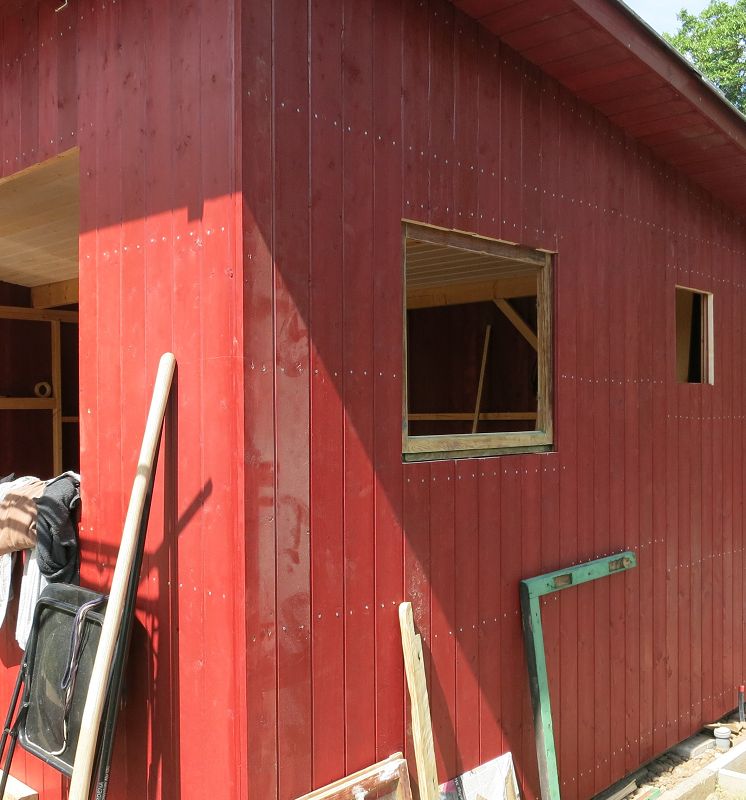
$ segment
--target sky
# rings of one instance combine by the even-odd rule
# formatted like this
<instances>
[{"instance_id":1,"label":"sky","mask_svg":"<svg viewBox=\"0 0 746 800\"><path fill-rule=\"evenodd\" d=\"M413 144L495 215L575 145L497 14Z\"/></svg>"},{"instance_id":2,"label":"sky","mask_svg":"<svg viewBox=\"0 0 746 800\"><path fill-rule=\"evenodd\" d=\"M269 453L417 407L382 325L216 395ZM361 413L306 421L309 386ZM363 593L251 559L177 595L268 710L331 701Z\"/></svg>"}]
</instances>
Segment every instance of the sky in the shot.
<instances>
[{"instance_id":1,"label":"sky","mask_svg":"<svg viewBox=\"0 0 746 800\"><path fill-rule=\"evenodd\" d=\"M659 33L676 33L678 26L677 13L683 8L694 14L698 14L709 4L709 0L623 0L629 7Z\"/></svg>"}]
</instances>

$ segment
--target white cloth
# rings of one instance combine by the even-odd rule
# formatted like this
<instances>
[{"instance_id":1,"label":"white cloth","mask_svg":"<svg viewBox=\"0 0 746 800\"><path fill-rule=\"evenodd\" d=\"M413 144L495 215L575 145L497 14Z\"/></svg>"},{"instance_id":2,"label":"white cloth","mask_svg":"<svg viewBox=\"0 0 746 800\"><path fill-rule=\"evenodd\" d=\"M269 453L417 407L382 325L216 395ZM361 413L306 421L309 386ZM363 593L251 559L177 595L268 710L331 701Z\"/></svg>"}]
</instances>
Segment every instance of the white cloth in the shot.
<instances>
[{"instance_id":1,"label":"white cloth","mask_svg":"<svg viewBox=\"0 0 746 800\"><path fill-rule=\"evenodd\" d=\"M12 585L13 553L8 553L0 556L0 626L2 626L6 615L8 603L13 598ZM0 502L5 499L8 492L15 489L37 480L37 478L30 476L24 476L11 481L0 484Z\"/></svg>"},{"instance_id":2,"label":"white cloth","mask_svg":"<svg viewBox=\"0 0 746 800\"><path fill-rule=\"evenodd\" d=\"M0 558L0 628L4 621L7 610L8 603L12 598L12 573L15 553L5 553Z\"/></svg>"},{"instance_id":3,"label":"white cloth","mask_svg":"<svg viewBox=\"0 0 746 800\"><path fill-rule=\"evenodd\" d=\"M24 552L24 569L20 591L16 630L16 639L21 649L25 650L31 630L36 603L43 589L48 585L48 581L41 573L38 566L37 551L35 547L31 550Z\"/></svg>"}]
</instances>

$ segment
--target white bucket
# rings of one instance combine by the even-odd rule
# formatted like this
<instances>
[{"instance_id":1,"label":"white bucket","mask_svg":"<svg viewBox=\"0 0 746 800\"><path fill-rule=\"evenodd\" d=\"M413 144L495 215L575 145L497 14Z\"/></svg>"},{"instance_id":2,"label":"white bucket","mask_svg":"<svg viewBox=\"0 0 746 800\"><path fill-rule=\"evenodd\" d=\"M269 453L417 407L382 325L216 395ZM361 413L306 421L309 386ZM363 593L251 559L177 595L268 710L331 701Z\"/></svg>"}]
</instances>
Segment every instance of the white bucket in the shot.
<instances>
[{"instance_id":1,"label":"white bucket","mask_svg":"<svg viewBox=\"0 0 746 800\"><path fill-rule=\"evenodd\" d=\"M726 752L730 749L731 741L731 732L729 728L725 726L716 727L713 732L718 750Z\"/></svg>"}]
</instances>

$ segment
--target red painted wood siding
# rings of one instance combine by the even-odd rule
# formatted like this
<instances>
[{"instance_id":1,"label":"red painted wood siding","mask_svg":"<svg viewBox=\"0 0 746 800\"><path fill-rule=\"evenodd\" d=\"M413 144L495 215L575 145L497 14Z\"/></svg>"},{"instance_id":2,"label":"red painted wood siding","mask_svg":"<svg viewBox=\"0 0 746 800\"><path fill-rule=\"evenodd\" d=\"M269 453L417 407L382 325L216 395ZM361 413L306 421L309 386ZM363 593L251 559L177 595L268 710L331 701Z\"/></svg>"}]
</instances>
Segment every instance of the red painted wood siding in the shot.
<instances>
[{"instance_id":1,"label":"red painted wood siding","mask_svg":"<svg viewBox=\"0 0 746 800\"><path fill-rule=\"evenodd\" d=\"M628 548L636 551L640 566L626 575L546 598L544 620L564 798L587 798L733 706L744 668L742 624L744 386L743 351L746 235L741 221L442 0L315 0L302 6L282 0L246 0L243 5L243 158L245 269L248 771L249 785L266 797L286 800L388 755L405 744L406 718L396 612L400 600L411 599L425 645L440 779L512 750L527 797L537 792L534 747L518 606L519 579ZM402 465L400 453L402 357L401 217L556 250L556 453ZM715 292L715 387L675 383L674 285Z\"/></svg>"},{"instance_id":2,"label":"red painted wood siding","mask_svg":"<svg viewBox=\"0 0 746 800\"><path fill-rule=\"evenodd\" d=\"M243 379L240 250L240 199L235 190L237 129L234 69L237 28L233 2L137 0L72 1L57 14L54 2L3 3L0 16L0 175L6 175L75 146L80 148L81 180L80 291L80 364L81 468L83 479L83 583L108 588L157 363L160 353L172 348L178 360L176 416L169 431L167 457L161 460L145 555L124 710L121 716L109 798L161 798L246 797L246 754L242 416ZM13 771L40 791L40 800L58 800L66 794L59 775L20 751ZM6 628L3 638L0 696L8 699L19 655Z\"/></svg>"},{"instance_id":3,"label":"red painted wood siding","mask_svg":"<svg viewBox=\"0 0 746 800\"><path fill-rule=\"evenodd\" d=\"M157 357L167 347L180 359L174 474L159 483L145 564L128 699L114 772L111 797L245 797L249 790L286 800L404 747L406 719L395 606L411 598L425 640L441 779L511 749L529 797L537 785L516 590L519 578L630 547L641 565L628 575L547 600L545 622L564 793L583 799L731 706L742 672L743 460L743 224L441 0L315 0L301 8L287 0L244 0L237 20L231 4L139 2L72 3L57 15L49 3L6 4L1 26L0 166L3 176L73 146L81 147L81 402L84 491L84 580L107 586ZM557 250L556 453L402 466L401 462L401 216ZM674 380L674 284L715 292L716 386L678 386ZM60 778L21 753L15 764L46 800L64 796ZM3 662L12 667L18 657L6 641ZM241 46L240 81L234 78L235 47ZM7 695L13 669L0 678Z\"/></svg>"}]
</instances>

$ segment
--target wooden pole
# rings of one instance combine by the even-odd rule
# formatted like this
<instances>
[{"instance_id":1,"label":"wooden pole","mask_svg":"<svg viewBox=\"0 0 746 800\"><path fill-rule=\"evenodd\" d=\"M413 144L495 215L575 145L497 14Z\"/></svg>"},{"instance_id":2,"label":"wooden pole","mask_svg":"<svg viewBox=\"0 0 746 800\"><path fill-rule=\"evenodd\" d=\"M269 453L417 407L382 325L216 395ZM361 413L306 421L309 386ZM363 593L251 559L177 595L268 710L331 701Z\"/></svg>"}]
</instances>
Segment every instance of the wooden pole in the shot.
<instances>
[{"instance_id":1,"label":"wooden pole","mask_svg":"<svg viewBox=\"0 0 746 800\"><path fill-rule=\"evenodd\" d=\"M161 357L129 504L105 614L82 717L68 800L88 800L99 732L115 650L121 627L130 575L137 550L139 529L151 474L155 467L155 459L176 362L172 353L166 353Z\"/></svg>"},{"instance_id":2,"label":"wooden pole","mask_svg":"<svg viewBox=\"0 0 746 800\"><path fill-rule=\"evenodd\" d=\"M54 401L54 406L52 410L53 442L53 472L55 476L61 474L63 467L62 418L62 389L61 350L61 322L54 319L51 323L51 358L52 380L52 397Z\"/></svg>"},{"instance_id":3,"label":"wooden pole","mask_svg":"<svg viewBox=\"0 0 746 800\"><path fill-rule=\"evenodd\" d=\"M472 434L476 433L479 423L483 388L486 366L491 330L491 326L489 323L486 327L480 371L479 378L475 410L472 427Z\"/></svg>"}]
</instances>

